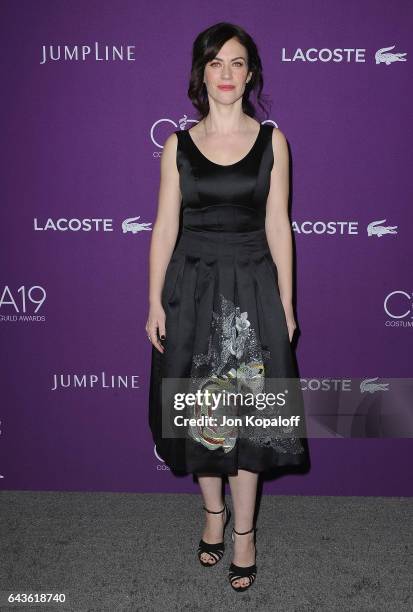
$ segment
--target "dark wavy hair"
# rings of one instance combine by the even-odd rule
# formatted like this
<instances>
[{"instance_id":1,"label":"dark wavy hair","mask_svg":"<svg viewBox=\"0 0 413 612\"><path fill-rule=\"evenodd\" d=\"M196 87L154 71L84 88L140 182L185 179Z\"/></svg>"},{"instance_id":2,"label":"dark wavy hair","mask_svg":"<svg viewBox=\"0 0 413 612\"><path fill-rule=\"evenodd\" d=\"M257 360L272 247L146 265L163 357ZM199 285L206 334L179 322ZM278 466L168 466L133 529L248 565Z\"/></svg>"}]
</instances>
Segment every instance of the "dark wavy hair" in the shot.
<instances>
[{"instance_id":1,"label":"dark wavy hair","mask_svg":"<svg viewBox=\"0 0 413 612\"><path fill-rule=\"evenodd\" d=\"M263 83L262 65L256 44L251 37L242 27L226 22L220 22L199 33L193 44L192 53L192 63L188 93L189 98L199 114L198 120L204 118L209 112L209 105L206 87L203 81L205 67L218 53L225 42L234 37L246 48L248 59L248 71L252 71L251 79L246 85L242 100L243 111L248 115L255 118L257 114L256 108L249 98L253 92L257 102L267 119L269 114L268 109L269 104L262 93L264 82Z\"/></svg>"}]
</instances>

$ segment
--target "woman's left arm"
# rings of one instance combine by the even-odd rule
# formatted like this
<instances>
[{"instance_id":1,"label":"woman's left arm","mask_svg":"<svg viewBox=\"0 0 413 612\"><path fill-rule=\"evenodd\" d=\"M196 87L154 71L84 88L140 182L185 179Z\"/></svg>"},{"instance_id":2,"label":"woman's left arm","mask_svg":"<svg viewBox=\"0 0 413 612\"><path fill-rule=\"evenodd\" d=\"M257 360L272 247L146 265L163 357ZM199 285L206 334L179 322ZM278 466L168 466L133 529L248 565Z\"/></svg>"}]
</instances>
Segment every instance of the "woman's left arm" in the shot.
<instances>
[{"instance_id":1,"label":"woman's left arm","mask_svg":"<svg viewBox=\"0 0 413 612\"><path fill-rule=\"evenodd\" d=\"M271 253L278 272L278 284L281 301L284 309L289 335L290 343L296 327L292 303L292 231L288 213L289 183L289 158L287 142L285 136L278 128L273 128L272 140L274 163L271 175L271 183L266 208L265 230Z\"/></svg>"}]
</instances>

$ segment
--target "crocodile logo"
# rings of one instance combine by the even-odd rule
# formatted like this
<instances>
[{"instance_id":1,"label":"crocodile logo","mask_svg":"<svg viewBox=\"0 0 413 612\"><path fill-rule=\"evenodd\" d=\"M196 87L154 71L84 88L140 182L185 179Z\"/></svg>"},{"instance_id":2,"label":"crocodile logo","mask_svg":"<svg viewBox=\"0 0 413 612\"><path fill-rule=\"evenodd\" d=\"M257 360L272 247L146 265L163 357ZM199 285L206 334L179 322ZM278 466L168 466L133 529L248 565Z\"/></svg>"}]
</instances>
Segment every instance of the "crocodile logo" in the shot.
<instances>
[{"instance_id":1,"label":"crocodile logo","mask_svg":"<svg viewBox=\"0 0 413 612\"><path fill-rule=\"evenodd\" d=\"M375 54L375 60L376 64L384 63L388 65L398 61L407 61L405 57L408 53L391 53L390 51L396 46L395 45L377 50Z\"/></svg>"},{"instance_id":2,"label":"crocodile logo","mask_svg":"<svg viewBox=\"0 0 413 612\"><path fill-rule=\"evenodd\" d=\"M386 219L382 219L384 220L373 221L368 224L367 229L367 233L369 237L375 235L380 237L386 234L397 234L397 230L398 226L387 226L381 225L386 222Z\"/></svg>"},{"instance_id":3,"label":"crocodile logo","mask_svg":"<svg viewBox=\"0 0 413 612\"><path fill-rule=\"evenodd\" d=\"M140 216L125 219L122 223L122 233L132 232L134 234L141 231L151 231L152 227L148 227L153 223L139 223L136 221L140 219Z\"/></svg>"},{"instance_id":4,"label":"crocodile logo","mask_svg":"<svg viewBox=\"0 0 413 612\"><path fill-rule=\"evenodd\" d=\"M378 375L377 377L363 380L360 384L360 392L363 393L368 392L372 394L378 391L387 391L389 384L387 383L380 383L374 382L378 380Z\"/></svg>"}]
</instances>

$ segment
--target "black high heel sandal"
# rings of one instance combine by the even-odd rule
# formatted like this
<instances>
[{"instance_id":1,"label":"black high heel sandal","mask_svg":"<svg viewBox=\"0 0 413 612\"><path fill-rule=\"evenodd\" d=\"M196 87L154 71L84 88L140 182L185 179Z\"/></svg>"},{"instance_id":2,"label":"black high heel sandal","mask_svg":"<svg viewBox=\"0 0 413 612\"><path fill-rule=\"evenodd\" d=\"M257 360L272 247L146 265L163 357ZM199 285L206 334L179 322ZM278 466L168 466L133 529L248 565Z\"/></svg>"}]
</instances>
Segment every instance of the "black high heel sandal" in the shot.
<instances>
[{"instance_id":1,"label":"black high heel sandal","mask_svg":"<svg viewBox=\"0 0 413 612\"><path fill-rule=\"evenodd\" d=\"M250 587L253 583L256 577L257 573L257 569L256 562L252 565L246 567L238 566L231 562L228 575L231 586L235 591L239 592L244 591ZM232 531L231 536L233 542L235 541L234 536L234 532L238 535L245 535L249 533L254 532L254 548L255 546L256 532L256 528L254 527L248 531L244 532L237 532L233 527ZM234 586L233 582L241 578L245 578L246 576L249 580L249 584L242 586Z\"/></svg>"},{"instance_id":2,"label":"black high heel sandal","mask_svg":"<svg viewBox=\"0 0 413 612\"><path fill-rule=\"evenodd\" d=\"M215 566L222 557L224 553L225 547L224 540L218 543L212 544L206 542L201 538L198 548L198 557L200 562L204 567ZM221 511L212 511L208 510L204 505L203 508L206 512L213 514L220 514L226 510L226 519L224 525L224 535L225 533L225 529L230 519L231 513L226 503L225 502L224 507ZM206 553L215 558L215 562L208 562L201 559L201 553Z\"/></svg>"}]
</instances>

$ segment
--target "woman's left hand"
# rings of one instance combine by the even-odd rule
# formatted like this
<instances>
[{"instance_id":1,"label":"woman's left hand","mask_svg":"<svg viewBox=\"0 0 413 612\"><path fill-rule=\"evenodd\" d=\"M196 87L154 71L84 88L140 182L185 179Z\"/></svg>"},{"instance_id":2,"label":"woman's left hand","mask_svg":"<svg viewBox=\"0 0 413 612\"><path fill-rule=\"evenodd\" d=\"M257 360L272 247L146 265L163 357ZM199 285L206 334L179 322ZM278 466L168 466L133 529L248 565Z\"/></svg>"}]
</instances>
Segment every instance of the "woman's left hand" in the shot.
<instances>
[{"instance_id":1,"label":"woman's left hand","mask_svg":"<svg viewBox=\"0 0 413 612\"><path fill-rule=\"evenodd\" d=\"M294 315L292 304L289 302L290 303L283 304L284 311L286 319L288 330L290 343L292 340L292 338L295 331L297 327Z\"/></svg>"}]
</instances>

